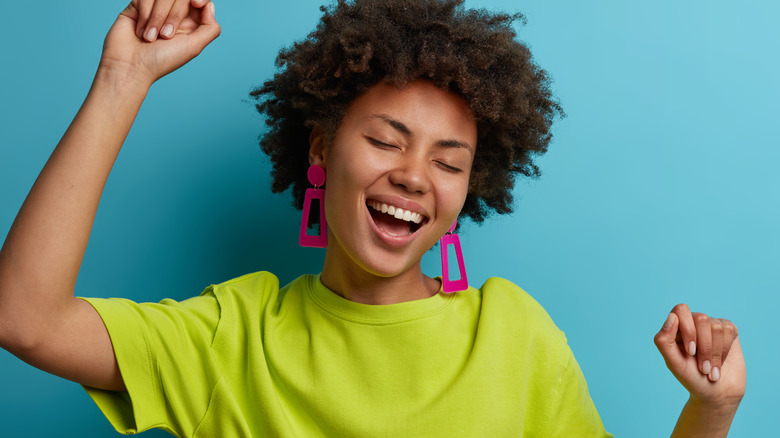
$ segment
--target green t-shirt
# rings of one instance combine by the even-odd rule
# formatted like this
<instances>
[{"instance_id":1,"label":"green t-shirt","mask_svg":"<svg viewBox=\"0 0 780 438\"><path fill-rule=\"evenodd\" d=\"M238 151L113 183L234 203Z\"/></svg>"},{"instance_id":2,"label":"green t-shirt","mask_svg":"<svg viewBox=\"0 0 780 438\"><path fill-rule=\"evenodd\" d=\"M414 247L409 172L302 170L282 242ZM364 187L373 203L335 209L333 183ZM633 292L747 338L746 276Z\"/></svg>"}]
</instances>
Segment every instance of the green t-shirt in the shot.
<instances>
[{"instance_id":1,"label":"green t-shirt","mask_svg":"<svg viewBox=\"0 0 780 438\"><path fill-rule=\"evenodd\" d=\"M585 381L564 336L537 302L507 279L491 278L481 288L398 304L374 306L351 302L328 290L316 275L302 276L280 290L277 277L263 271L209 287L200 296L180 302L169 300L140 304L122 299L90 299L108 328L127 393L85 388L119 433L133 433L159 427L181 437L319 437L521 437L608 437L589 395Z\"/></svg>"}]
</instances>

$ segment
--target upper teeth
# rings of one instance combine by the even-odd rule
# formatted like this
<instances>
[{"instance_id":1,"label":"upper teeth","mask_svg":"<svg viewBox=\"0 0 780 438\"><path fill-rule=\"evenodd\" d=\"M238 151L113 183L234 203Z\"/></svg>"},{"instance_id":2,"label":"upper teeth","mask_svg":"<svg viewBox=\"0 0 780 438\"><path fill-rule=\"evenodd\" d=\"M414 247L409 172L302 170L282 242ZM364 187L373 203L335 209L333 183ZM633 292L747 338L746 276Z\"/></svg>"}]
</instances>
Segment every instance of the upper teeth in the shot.
<instances>
[{"instance_id":1,"label":"upper teeth","mask_svg":"<svg viewBox=\"0 0 780 438\"><path fill-rule=\"evenodd\" d=\"M408 222L410 221L419 224L422 220L423 217L422 214L403 209L390 205L376 201L369 201L369 205L374 209L383 213L386 213L393 216L397 219L400 219Z\"/></svg>"}]
</instances>

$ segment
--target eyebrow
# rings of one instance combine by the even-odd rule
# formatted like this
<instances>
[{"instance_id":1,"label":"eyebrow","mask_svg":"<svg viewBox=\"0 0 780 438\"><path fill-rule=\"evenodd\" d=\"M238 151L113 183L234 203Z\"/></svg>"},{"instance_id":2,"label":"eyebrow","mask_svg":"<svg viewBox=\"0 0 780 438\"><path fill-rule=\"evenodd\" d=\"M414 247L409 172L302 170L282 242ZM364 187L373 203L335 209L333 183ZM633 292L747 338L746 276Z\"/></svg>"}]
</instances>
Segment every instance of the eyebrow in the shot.
<instances>
[{"instance_id":1,"label":"eyebrow","mask_svg":"<svg viewBox=\"0 0 780 438\"><path fill-rule=\"evenodd\" d=\"M378 118L382 120L398 131L406 136L411 136L413 133L405 124L385 114L373 114L368 118ZM436 145L443 147L464 148L470 151L473 151L472 146L465 142L455 139L439 140Z\"/></svg>"}]
</instances>

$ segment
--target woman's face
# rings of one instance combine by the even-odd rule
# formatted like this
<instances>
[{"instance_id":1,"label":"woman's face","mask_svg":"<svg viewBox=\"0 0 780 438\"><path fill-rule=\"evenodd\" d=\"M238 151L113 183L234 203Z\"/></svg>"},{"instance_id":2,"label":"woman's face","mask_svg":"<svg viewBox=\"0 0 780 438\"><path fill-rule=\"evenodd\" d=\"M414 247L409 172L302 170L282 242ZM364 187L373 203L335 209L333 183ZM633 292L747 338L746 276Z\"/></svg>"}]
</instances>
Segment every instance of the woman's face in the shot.
<instances>
[{"instance_id":1,"label":"woman's face","mask_svg":"<svg viewBox=\"0 0 780 438\"><path fill-rule=\"evenodd\" d=\"M326 186L325 205L329 231L329 240L326 259L346 269L358 269L380 277L398 276L419 265L422 255L433 246L455 221L465 201L477 138L476 122L466 102L457 95L440 89L428 81L418 80L401 89L383 83L375 86L351 104L330 145L325 145L319 136L312 139L311 160L313 164L320 164L326 169Z\"/></svg>"}]
</instances>

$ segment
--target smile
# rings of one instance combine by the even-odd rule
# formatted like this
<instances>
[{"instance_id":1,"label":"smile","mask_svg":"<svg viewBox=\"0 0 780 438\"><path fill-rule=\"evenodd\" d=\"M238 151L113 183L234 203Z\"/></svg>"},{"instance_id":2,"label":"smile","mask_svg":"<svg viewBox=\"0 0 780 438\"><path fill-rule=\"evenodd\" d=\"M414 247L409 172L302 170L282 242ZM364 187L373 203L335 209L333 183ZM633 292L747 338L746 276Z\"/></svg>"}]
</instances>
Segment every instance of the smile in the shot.
<instances>
[{"instance_id":1,"label":"smile","mask_svg":"<svg viewBox=\"0 0 780 438\"><path fill-rule=\"evenodd\" d=\"M428 219L420 213L401 208L374 200L368 200L366 204L370 207L371 215L376 225L382 230L393 236L400 236L412 234L420 228L422 223Z\"/></svg>"},{"instance_id":2,"label":"smile","mask_svg":"<svg viewBox=\"0 0 780 438\"><path fill-rule=\"evenodd\" d=\"M403 220L407 222L413 222L417 224L421 223L424 215L414 212L376 201L369 201L367 205L371 206L374 210L393 216L394 218Z\"/></svg>"}]
</instances>

